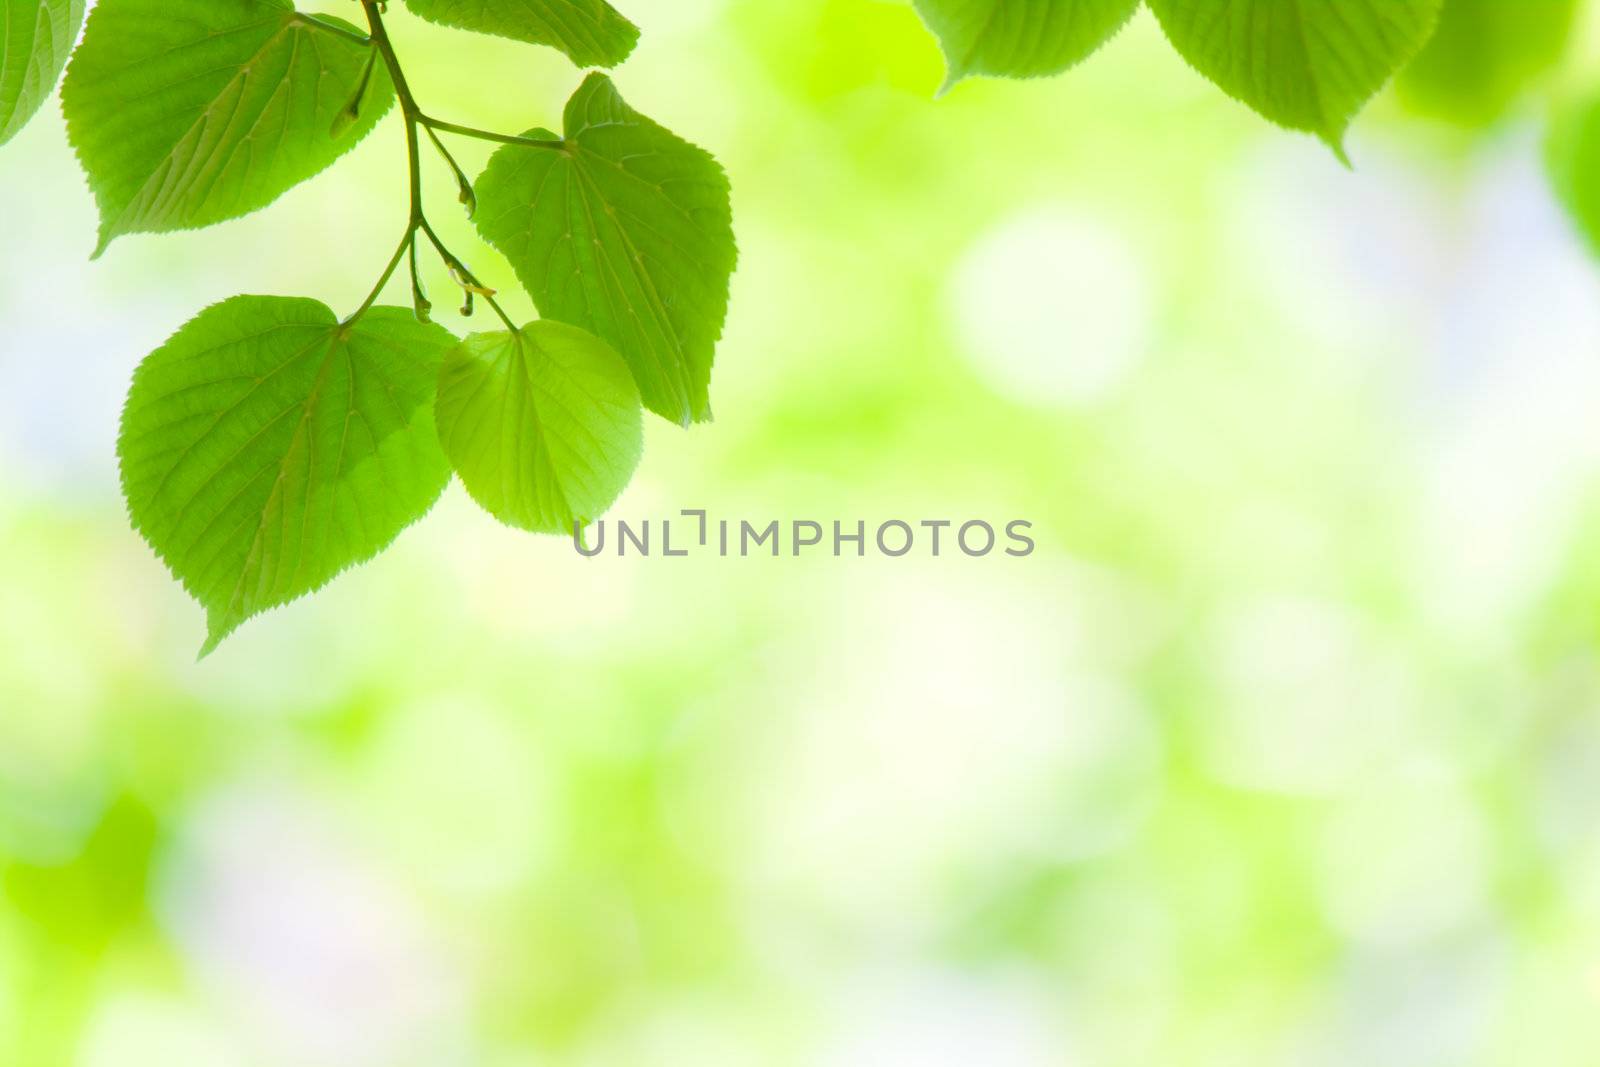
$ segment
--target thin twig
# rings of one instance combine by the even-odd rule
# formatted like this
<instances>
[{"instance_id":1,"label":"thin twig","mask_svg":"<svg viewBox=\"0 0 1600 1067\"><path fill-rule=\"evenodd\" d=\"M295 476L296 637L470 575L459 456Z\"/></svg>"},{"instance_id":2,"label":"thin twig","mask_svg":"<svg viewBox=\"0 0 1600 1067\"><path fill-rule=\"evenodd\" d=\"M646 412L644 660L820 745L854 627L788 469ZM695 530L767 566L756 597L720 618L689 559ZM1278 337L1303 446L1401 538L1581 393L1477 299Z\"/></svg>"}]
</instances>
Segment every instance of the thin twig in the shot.
<instances>
[{"instance_id":1,"label":"thin twig","mask_svg":"<svg viewBox=\"0 0 1600 1067\"><path fill-rule=\"evenodd\" d=\"M344 325L349 326L356 322L374 305L382 290L395 273L402 259L410 248L414 259L415 238L416 228L408 226L406 233L394 254L367 298L357 310L345 320Z\"/></svg>"},{"instance_id":2,"label":"thin twig","mask_svg":"<svg viewBox=\"0 0 1600 1067\"><path fill-rule=\"evenodd\" d=\"M567 143L561 139L543 139L501 134L443 121L424 114L419 116L419 121L431 130L437 130L496 143L546 149L564 150Z\"/></svg>"},{"instance_id":3,"label":"thin twig","mask_svg":"<svg viewBox=\"0 0 1600 1067\"><path fill-rule=\"evenodd\" d=\"M464 282L463 288L470 294L475 294L483 297L510 331L514 334L522 332L494 299L494 291L483 285L467 266L446 247L428 222L424 219L420 229L427 236L446 265L458 279L458 283Z\"/></svg>"}]
</instances>

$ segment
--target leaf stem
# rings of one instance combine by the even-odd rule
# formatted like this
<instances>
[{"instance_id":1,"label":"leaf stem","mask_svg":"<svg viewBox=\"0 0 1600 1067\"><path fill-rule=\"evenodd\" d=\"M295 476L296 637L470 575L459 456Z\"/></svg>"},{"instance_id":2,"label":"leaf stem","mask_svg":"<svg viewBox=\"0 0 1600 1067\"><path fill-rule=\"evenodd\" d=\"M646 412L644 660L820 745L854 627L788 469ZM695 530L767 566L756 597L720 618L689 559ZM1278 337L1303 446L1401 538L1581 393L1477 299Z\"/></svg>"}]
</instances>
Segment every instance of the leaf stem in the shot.
<instances>
[{"instance_id":1,"label":"leaf stem","mask_svg":"<svg viewBox=\"0 0 1600 1067\"><path fill-rule=\"evenodd\" d=\"M423 214L418 127L420 111L388 34L379 7L380 0L361 0L371 31L373 43L383 60L388 71L401 107L406 132L410 187L410 219L413 231L422 218Z\"/></svg>"},{"instance_id":2,"label":"leaf stem","mask_svg":"<svg viewBox=\"0 0 1600 1067\"><path fill-rule=\"evenodd\" d=\"M384 0L360 0L367 18L371 33L371 38L384 60L390 74L403 110L408 122L415 122L420 112L385 26L380 9Z\"/></svg>"},{"instance_id":3,"label":"leaf stem","mask_svg":"<svg viewBox=\"0 0 1600 1067\"><path fill-rule=\"evenodd\" d=\"M407 230L394 254L370 293L358 310L348 317L343 325L348 326L353 324L363 316L376 302L382 290L392 277L409 250L414 258L416 228L408 226Z\"/></svg>"},{"instance_id":4,"label":"leaf stem","mask_svg":"<svg viewBox=\"0 0 1600 1067\"><path fill-rule=\"evenodd\" d=\"M329 32L364 46L370 42L368 38L349 28L341 22L335 21L329 17L320 16L314 13L296 12L295 19L302 23L315 25L319 29Z\"/></svg>"},{"instance_id":5,"label":"leaf stem","mask_svg":"<svg viewBox=\"0 0 1600 1067\"><path fill-rule=\"evenodd\" d=\"M427 307L416 268L416 239L419 232L426 236L467 296L463 314L470 314L474 295L482 296L512 333L521 332L494 298L493 291L484 286L464 263L445 246L427 219L424 206L420 160L420 129L425 129L451 167L461 185L462 199L471 209L474 198L470 181L433 131L434 127L455 132L465 132L468 128L439 123L427 118L418 106L383 21L382 0L360 0L371 31L371 41L389 72L402 113L406 133L410 203L406 233L371 294L359 310L346 321L346 325L353 323L370 309L405 257L410 254L414 303L419 315L425 315ZM473 135L497 136L474 130Z\"/></svg>"},{"instance_id":6,"label":"leaf stem","mask_svg":"<svg viewBox=\"0 0 1600 1067\"><path fill-rule=\"evenodd\" d=\"M424 114L419 116L419 120L426 128L497 143L537 148L561 150L565 148L565 142L560 139L542 139L502 134L443 121Z\"/></svg>"}]
</instances>

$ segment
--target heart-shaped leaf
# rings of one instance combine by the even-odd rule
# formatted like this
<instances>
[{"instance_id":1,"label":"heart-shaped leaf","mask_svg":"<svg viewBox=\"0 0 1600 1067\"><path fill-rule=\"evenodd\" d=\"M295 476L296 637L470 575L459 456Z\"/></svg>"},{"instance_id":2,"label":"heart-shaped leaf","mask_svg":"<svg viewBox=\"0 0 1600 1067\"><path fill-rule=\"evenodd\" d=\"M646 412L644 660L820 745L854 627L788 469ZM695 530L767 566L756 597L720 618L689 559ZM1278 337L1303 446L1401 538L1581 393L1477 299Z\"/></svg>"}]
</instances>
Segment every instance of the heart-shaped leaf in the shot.
<instances>
[{"instance_id":1,"label":"heart-shaped leaf","mask_svg":"<svg viewBox=\"0 0 1600 1067\"><path fill-rule=\"evenodd\" d=\"M566 140L553 149L510 144L496 152L478 183L477 226L484 237L506 255L544 317L580 326L612 345L631 367L647 408L683 425L710 418L709 386L714 350L726 319L731 275L737 259L727 178L713 157L629 108L606 75L593 74L570 100L565 113ZM534 129L528 137L555 140L551 133Z\"/></svg>"},{"instance_id":2,"label":"heart-shaped leaf","mask_svg":"<svg viewBox=\"0 0 1600 1067\"><path fill-rule=\"evenodd\" d=\"M115 237L135 232L162 232L206 226L261 209L296 184L317 174L363 138L389 108L394 97L389 77L370 46L347 22L298 14L288 0L102 0L90 15L84 41L70 65L62 96L70 134L98 202L102 219L97 256Z\"/></svg>"},{"instance_id":3,"label":"heart-shaped leaf","mask_svg":"<svg viewBox=\"0 0 1600 1067\"><path fill-rule=\"evenodd\" d=\"M1435 26L1442 0L1148 0L1172 44L1203 76L1279 125L1316 134L1343 158L1343 137L1354 116L1427 41Z\"/></svg>"},{"instance_id":4,"label":"heart-shaped leaf","mask_svg":"<svg viewBox=\"0 0 1600 1067\"><path fill-rule=\"evenodd\" d=\"M509 525L538 532L569 533L603 513L627 485L642 455L642 423L639 395L628 367L607 344L583 330L558 322L540 320L519 331L471 335L448 356L440 376L436 419L446 452L470 494L490 513Z\"/></svg>"},{"instance_id":5,"label":"heart-shaped leaf","mask_svg":"<svg viewBox=\"0 0 1600 1067\"><path fill-rule=\"evenodd\" d=\"M207 653L249 617L315 590L347 568L373 557L432 506L450 478L432 419L438 370L456 338L438 326L420 324L409 309L373 308L353 324L341 324L325 305L306 299L243 296L212 306L141 363L130 391L119 442L123 487L133 523L208 614Z\"/></svg>"}]
</instances>

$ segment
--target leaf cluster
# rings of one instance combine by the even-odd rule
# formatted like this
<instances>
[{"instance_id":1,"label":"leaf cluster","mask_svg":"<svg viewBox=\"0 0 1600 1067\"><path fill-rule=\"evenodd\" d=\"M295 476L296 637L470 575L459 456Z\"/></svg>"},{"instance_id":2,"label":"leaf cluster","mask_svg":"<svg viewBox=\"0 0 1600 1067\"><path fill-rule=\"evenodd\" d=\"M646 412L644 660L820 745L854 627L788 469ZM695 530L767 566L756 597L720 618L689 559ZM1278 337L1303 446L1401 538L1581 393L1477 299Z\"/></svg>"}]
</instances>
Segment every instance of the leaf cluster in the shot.
<instances>
[{"instance_id":1,"label":"leaf cluster","mask_svg":"<svg viewBox=\"0 0 1600 1067\"><path fill-rule=\"evenodd\" d=\"M316 299L240 295L202 311L138 366L127 400L117 449L131 521L208 614L207 652L251 616L302 596L380 552L431 507L453 476L499 521L534 532L563 533L602 515L627 485L641 459L645 410L683 427L711 419L710 382L737 259L729 182L713 156L632 108L606 73L590 71L566 104L562 130L489 131L439 118L419 105L386 28L387 0L358 0L364 25L296 10L292 0L100 0L85 20L86 0L0 0L0 144L14 135L49 97L59 77L67 129L100 211L97 257L123 237L208 227L256 211L332 165L396 111L406 141L405 223L366 300L342 317ZM1573 31L1576 0L912 0L948 57L948 87L973 74L1028 78L1060 73L1098 51L1146 4L1177 51L1199 73L1273 122L1318 136L1343 160L1346 129L1371 98L1398 74L1403 95L1420 109L1468 123L1491 122L1562 57ZM411 13L435 24L561 50L579 68L614 68L633 52L640 30L605 0L402 0ZM531 324L509 319L488 287L440 237L428 214L419 156L430 148L443 156L482 239L502 253L542 317ZM1548 160L1563 201L1600 252L1600 100L1567 108L1553 128ZM462 339L435 324L418 261L432 255L449 270L466 316L486 304L500 326ZM498 146L480 176L467 175L445 143L462 136ZM379 305L392 280L409 276L410 307Z\"/></svg>"},{"instance_id":2,"label":"leaf cluster","mask_svg":"<svg viewBox=\"0 0 1600 1067\"><path fill-rule=\"evenodd\" d=\"M99 257L119 238L211 226L258 210L335 163L396 109L406 131L408 200L400 239L364 303L342 318L316 299L240 295L202 311L138 367L124 408L118 450L130 520L208 614L207 652L248 618L305 594L380 552L432 506L453 475L493 517L531 532L564 533L603 514L629 482L641 458L644 408L682 426L710 419L709 384L736 261L728 180L712 156L631 108L605 73L589 73L567 105L565 132L498 133L437 119L419 106L386 28L383 0L359 0L366 26L297 10L291 0L100 0L85 22L83 0L4 0L4 64L0 66L0 138L9 136L41 105L65 66L62 100L69 135L100 210ZM628 58L640 31L604 0L404 0L416 15L442 25L559 49L580 66L611 67ZM441 153L457 177L459 198L485 239L503 251L542 316L534 323L515 323L429 220L418 157L427 146ZM487 303L502 327L460 339L434 322L418 259L437 255L460 290L463 315ZM483 138L499 146L481 177L470 179L445 145L449 137ZM383 292L404 267L411 278L411 307L379 306Z\"/></svg>"},{"instance_id":3,"label":"leaf cluster","mask_svg":"<svg viewBox=\"0 0 1600 1067\"><path fill-rule=\"evenodd\" d=\"M1577 0L1028 0L914 0L915 6L942 44L948 66L947 88L972 75L1030 78L1060 73L1088 58L1118 33L1144 4L1155 17L1170 43L1189 65L1228 94L1277 124L1318 136L1343 160L1345 135L1356 114L1399 73L1403 94L1419 109L1472 123L1496 119L1524 87L1559 61L1572 33Z\"/></svg>"}]
</instances>

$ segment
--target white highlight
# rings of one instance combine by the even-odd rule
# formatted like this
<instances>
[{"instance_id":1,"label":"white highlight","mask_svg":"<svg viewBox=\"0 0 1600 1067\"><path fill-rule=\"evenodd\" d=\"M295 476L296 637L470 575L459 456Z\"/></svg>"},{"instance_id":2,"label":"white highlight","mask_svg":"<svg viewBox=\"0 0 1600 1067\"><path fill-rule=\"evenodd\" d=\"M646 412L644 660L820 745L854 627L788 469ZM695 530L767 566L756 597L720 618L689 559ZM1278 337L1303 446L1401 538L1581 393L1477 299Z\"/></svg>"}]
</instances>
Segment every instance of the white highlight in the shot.
<instances>
[{"instance_id":1,"label":"white highlight","mask_svg":"<svg viewBox=\"0 0 1600 1067\"><path fill-rule=\"evenodd\" d=\"M1150 273L1130 239L1102 220L1059 208L1036 208L1009 220L983 237L959 262L951 282L950 303L958 340L975 370L994 391L1024 404L1076 408L1094 406L1122 384L1147 352L1151 338L1150 322L1155 300Z\"/></svg>"}]
</instances>

